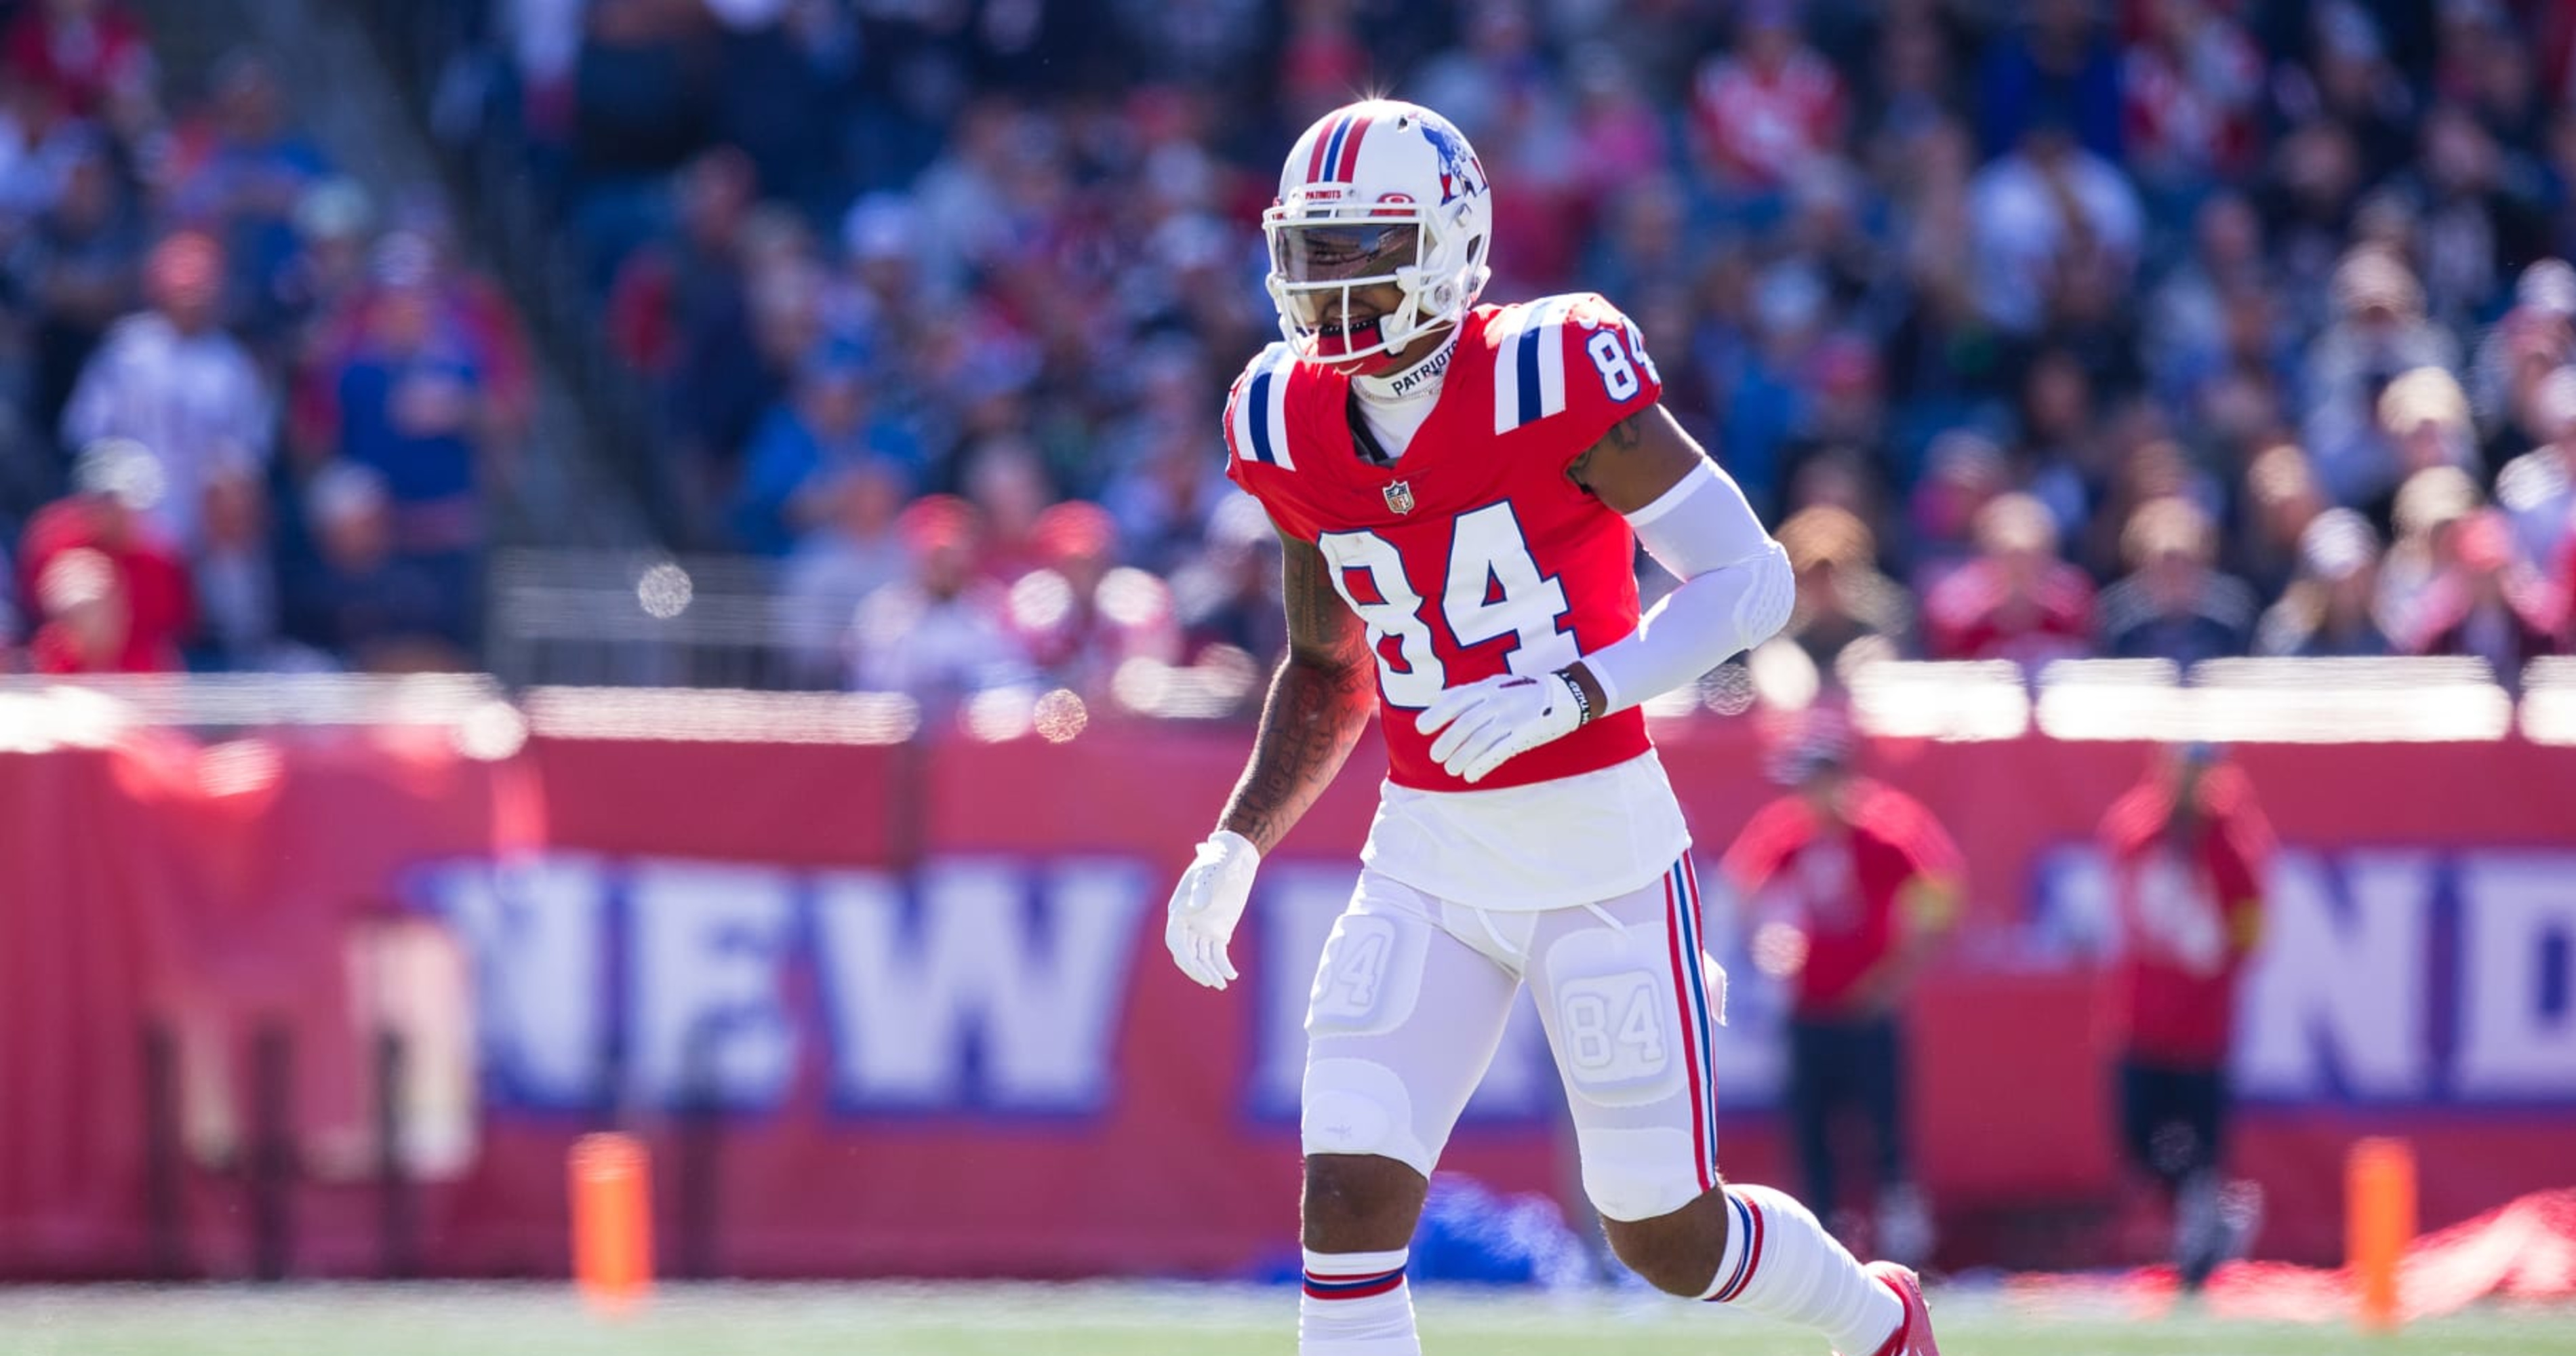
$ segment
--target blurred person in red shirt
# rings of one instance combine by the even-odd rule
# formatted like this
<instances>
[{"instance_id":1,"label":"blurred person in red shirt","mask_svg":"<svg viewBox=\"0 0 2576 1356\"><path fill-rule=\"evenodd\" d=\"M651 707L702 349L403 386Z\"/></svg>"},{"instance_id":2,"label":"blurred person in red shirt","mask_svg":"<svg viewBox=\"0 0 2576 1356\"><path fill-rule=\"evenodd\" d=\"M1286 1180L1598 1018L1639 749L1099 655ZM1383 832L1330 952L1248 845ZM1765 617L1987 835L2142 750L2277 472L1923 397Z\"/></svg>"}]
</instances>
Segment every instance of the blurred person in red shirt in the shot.
<instances>
[{"instance_id":1,"label":"blurred person in red shirt","mask_svg":"<svg viewBox=\"0 0 2576 1356\"><path fill-rule=\"evenodd\" d=\"M1799 26L1798 7L1779 0L1759 0L1744 7L1734 47L1713 54L1698 73L1693 94L1693 120L1701 157L1721 186L1746 196L1780 191L1811 158L1829 151L1838 141L1847 112L1842 82L1832 65L1807 45Z\"/></svg>"},{"instance_id":2,"label":"blurred person in red shirt","mask_svg":"<svg viewBox=\"0 0 2576 1356\"><path fill-rule=\"evenodd\" d=\"M1095 503L1073 500L1052 505L1039 515L1032 538L1042 565L1018 578L1009 591L1010 622L1031 658L1045 674L1089 698L1106 694L1119 667L1133 658L1169 665L1181 658L1181 636L1170 587L1162 579L1143 570L1118 564L1118 536L1112 515Z\"/></svg>"},{"instance_id":3,"label":"blurred person in red shirt","mask_svg":"<svg viewBox=\"0 0 2576 1356\"><path fill-rule=\"evenodd\" d=\"M2174 1256L2185 1287L2195 1289L2218 1263L2250 1239L2259 1205L2247 1188L2222 1188L2221 1175L2231 1100L2227 1077L2238 977L2260 938L2272 837L2247 779L2212 746L2197 743L2161 752L2143 779L2109 808L2098 836L2108 860L2124 943L2112 982L2117 1097L2123 1149L2133 1164L2157 1182L2174 1201Z\"/></svg>"},{"instance_id":4,"label":"blurred person in red shirt","mask_svg":"<svg viewBox=\"0 0 2576 1356\"><path fill-rule=\"evenodd\" d=\"M1931 1251L1932 1227L1915 1181L1904 1121L1903 1001L1958 919L1962 895L1961 853L1930 810L1913 797L1853 771L1849 733L1837 722L1819 722L1774 753L1769 774L1792 791L1757 812L1725 854L1724 874L1756 916L1784 914L1756 927L1752 938L1755 963L1790 986L1788 1112L1803 1181L1802 1197L1824 1211L1840 1202L1834 1152L1836 1122L1848 1116L1861 1120L1871 1144L1876 1252L1916 1263Z\"/></svg>"},{"instance_id":5,"label":"blurred person in red shirt","mask_svg":"<svg viewBox=\"0 0 2576 1356\"><path fill-rule=\"evenodd\" d=\"M2539 571L2516 557L2508 522L2498 510L2482 507L2459 521L2451 541L2451 563L2428 584L2412 620L2413 629L2399 640L2408 653L2431 655L2465 655L2486 659L2498 682L2517 691L2524 665L2533 658L2554 653L2565 610L2564 598Z\"/></svg>"},{"instance_id":6,"label":"blurred person in red shirt","mask_svg":"<svg viewBox=\"0 0 2576 1356\"><path fill-rule=\"evenodd\" d=\"M8 76L46 91L72 117L106 120L129 135L142 129L154 118L154 88L157 72L149 37L141 21L124 6L108 0L42 0L19 10L0 41Z\"/></svg>"},{"instance_id":7,"label":"blurred person in red shirt","mask_svg":"<svg viewBox=\"0 0 2576 1356\"><path fill-rule=\"evenodd\" d=\"M2010 659L2032 670L2053 659L2083 657L2091 648L2093 587L2082 571L2061 558L2056 521L2039 500L2023 493L2000 495L1978 511L1974 530L1978 554L1943 578L1925 599L1927 647L1934 659Z\"/></svg>"},{"instance_id":8,"label":"blurred person in red shirt","mask_svg":"<svg viewBox=\"0 0 2576 1356\"><path fill-rule=\"evenodd\" d=\"M127 662L130 615L115 565L102 552L86 547L56 552L37 582L37 604L43 621L31 641L32 666L38 674L62 676L134 672Z\"/></svg>"},{"instance_id":9,"label":"blurred person in red shirt","mask_svg":"<svg viewBox=\"0 0 2576 1356\"><path fill-rule=\"evenodd\" d=\"M113 659L105 667L55 671L159 672L182 668L180 645L195 627L194 587L188 565L144 516L166 491L159 463L149 450L131 440L105 439L86 447L74 464L72 493L35 513L20 542L19 588L31 625L40 627L55 618L45 603L43 582L56 558L75 551L94 551L113 570L121 641ZM94 618L79 625L84 636L95 639L100 625Z\"/></svg>"}]
</instances>

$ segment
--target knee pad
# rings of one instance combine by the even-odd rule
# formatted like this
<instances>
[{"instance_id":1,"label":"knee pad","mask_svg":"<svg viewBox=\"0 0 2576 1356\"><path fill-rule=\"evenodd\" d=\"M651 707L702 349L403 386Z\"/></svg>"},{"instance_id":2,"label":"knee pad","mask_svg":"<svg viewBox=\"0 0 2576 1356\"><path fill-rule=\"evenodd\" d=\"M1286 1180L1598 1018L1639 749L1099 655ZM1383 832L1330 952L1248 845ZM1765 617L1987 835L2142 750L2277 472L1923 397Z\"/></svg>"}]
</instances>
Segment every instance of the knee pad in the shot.
<instances>
[{"instance_id":1,"label":"knee pad","mask_svg":"<svg viewBox=\"0 0 2576 1356\"><path fill-rule=\"evenodd\" d=\"M1397 1159L1429 1177L1437 1157L1437 1147L1426 1144L1414 1122L1413 1102L1401 1078L1386 1066L1360 1058L1310 1058L1304 1077L1301 1122L1301 1148L1306 1154L1371 1154Z\"/></svg>"},{"instance_id":2,"label":"knee pad","mask_svg":"<svg viewBox=\"0 0 2576 1356\"><path fill-rule=\"evenodd\" d=\"M1682 1208L1704 1192L1694 1167L1694 1146L1688 1132L1664 1127L1584 1129L1579 1135L1582 1178L1586 1195L1599 1215L1611 1220L1634 1221L1656 1218Z\"/></svg>"}]
</instances>

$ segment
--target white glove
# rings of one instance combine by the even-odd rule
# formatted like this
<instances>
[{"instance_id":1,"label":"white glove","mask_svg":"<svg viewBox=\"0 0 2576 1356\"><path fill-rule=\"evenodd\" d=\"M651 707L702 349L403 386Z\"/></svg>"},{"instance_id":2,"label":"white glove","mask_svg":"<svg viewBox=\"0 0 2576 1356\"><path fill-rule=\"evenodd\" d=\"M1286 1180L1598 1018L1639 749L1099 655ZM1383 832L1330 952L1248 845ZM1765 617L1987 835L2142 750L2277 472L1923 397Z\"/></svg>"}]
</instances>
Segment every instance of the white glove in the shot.
<instances>
[{"instance_id":1,"label":"white glove","mask_svg":"<svg viewBox=\"0 0 2576 1356\"><path fill-rule=\"evenodd\" d=\"M1511 757L1570 733L1581 723L1581 712L1566 679L1553 674L1533 677L1505 674L1442 692L1416 720L1420 733L1437 736L1428 752L1451 774L1474 784Z\"/></svg>"},{"instance_id":2,"label":"white glove","mask_svg":"<svg viewBox=\"0 0 2576 1356\"><path fill-rule=\"evenodd\" d=\"M1250 840L1230 830L1219 830L1196 848L1196 858L1175 887L1169 903L1166 942L1178 968L1197 983L1223 991L1238 974L1227 958L1227 945L1245 909L1261 853Z\"/></svg>"}]
</instances>

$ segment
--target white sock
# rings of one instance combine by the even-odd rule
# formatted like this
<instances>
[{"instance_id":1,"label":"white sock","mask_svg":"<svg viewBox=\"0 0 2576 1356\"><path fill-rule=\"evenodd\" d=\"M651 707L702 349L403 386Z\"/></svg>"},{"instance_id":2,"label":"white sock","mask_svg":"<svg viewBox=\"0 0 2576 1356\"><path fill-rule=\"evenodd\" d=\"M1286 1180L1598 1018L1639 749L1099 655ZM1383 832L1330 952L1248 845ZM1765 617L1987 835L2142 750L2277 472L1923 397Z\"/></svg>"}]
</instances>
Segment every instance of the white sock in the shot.
<instances>
[{"instance_id":1,"label":"white sock","mask_svg":"<svg viewBox=\"0 0 2576 1356\"><path fill-rule=\"evenodd\" d=\"M1874 1356L1903 1322L1903 1304L1889 1287L1867 1273L1803 1205L1785 1194L1767 1187L1731 1185L1725 1188L1731 1210L1727 1241L1714 1283L1702 1299L1729 1303L1762 1315L1812 1328L1828 1336L1839 1356Z\"/></svg>"},{"instance_id":2,"label":"white sock","mask_svg":"<svg viewBox=\"0 0 2576 1356\"><path fill-rule=\"evenodd\" d=\"M1305 1275L1300 1307L1299 1356L1421 1356L1405 1269L1409 1248L1386 1252L1329 1254L1308 1250L1304 1253Z\"/></svg>"}]
</instances>

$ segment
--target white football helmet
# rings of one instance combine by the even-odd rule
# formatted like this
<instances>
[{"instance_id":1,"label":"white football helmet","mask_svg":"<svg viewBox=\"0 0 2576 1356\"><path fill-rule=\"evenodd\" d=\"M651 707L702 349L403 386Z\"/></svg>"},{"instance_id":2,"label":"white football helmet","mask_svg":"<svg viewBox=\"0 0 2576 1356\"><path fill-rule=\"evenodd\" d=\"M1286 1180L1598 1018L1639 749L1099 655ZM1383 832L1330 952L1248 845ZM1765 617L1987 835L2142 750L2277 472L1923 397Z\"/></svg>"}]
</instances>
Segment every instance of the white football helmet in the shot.
<instances>
[{"instance_id":1,"label":"white football helmet","mask_svg":"<svg viewBox=\"0 0 2576 1356\"><path fill-rule=\"evenodd\" d=\"M1283 167L1278 200L1262 217L1272 265L1265 282L1276 306L1283 336L1303 359L1343 365L1398 351L1431 330L1460 321L1491 277L1487 259L1493 214L1490 190L1472 146L1445 118L1416 104L1370 99L1326 114L1296 142ZM1353 291L1391 283L1402 299L1380 315L1364 303L1355 325Z\"/></svg>"}]
</instances>

